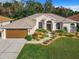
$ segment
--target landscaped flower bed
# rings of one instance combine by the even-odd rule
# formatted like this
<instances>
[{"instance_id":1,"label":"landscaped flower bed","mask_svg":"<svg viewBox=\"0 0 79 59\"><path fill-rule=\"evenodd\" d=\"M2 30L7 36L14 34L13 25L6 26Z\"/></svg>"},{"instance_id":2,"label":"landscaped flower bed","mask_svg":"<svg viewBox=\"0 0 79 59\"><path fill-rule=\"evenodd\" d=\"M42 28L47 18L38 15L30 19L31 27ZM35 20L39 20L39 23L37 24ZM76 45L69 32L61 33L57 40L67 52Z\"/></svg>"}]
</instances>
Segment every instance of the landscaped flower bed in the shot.
<instances>
[{"instance_id":1,"label":"landscaped flower bed","mask_svg":"<svg viewBox=\"0 0 79 59\"><path fill-rule=\"evenodd\" d=\"M48 37L47 32L46 30L42 29L37 29L33 35L32 34L33 38L34 39L38 41L45 38L46 37Z\"/></svg>"},{"instance_id":2,"label":"landscaped flower bed","mask_svg":"<svg viewBox=\"0 0 79 59\"><path fill-rule=\"evenodd\" d=\"M75 38L73 37L78 38L79 38L79 32L77 32L69 33L62 30L56 30L58 31L53 31L52 34L52 39L54 39L54 38L59 36L62 37L63 36Z\"/></svg>"}]
</instances>

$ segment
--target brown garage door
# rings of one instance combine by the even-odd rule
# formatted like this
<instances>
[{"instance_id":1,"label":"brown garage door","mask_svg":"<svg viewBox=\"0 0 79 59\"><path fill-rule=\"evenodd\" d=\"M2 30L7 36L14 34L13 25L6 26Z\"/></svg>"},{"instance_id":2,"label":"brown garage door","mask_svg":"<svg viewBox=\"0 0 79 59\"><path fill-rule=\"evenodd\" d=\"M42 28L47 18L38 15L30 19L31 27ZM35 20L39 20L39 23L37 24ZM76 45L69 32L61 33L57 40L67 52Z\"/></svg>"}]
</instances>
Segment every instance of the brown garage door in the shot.
<instances>
[{"instance_id":1,"label":"brown garage door","mask_svg":"<svg viewBox=\"0 0 79 59\"><path fill-rule=\"evenodd\" d=\"M6 32L6 37L9 38L24 38L28 33L28 31L24 29L7 29Z\"/></svg>"}]
</instances>

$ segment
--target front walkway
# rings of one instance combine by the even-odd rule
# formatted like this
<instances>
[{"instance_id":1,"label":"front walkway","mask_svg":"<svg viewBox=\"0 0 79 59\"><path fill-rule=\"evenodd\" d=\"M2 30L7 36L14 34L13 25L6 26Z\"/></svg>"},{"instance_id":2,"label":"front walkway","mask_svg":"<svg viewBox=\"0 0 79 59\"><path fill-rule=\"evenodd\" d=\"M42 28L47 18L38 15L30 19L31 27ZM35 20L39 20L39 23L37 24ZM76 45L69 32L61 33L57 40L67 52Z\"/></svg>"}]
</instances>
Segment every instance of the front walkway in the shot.
<instances>
[{"instance_id":1,"label":"front walkway","mask_svg":"<svg viewBox=\"0 0 79 59\"><path fill-rule=\"evenodd\" d=\"M8 39L4 40L0 39L0 59L16 59L16 58L24 45L26 42L24 39L19 39L21 40L17 39L9 39L11 40Z\"/></svg>"}]
</instances>

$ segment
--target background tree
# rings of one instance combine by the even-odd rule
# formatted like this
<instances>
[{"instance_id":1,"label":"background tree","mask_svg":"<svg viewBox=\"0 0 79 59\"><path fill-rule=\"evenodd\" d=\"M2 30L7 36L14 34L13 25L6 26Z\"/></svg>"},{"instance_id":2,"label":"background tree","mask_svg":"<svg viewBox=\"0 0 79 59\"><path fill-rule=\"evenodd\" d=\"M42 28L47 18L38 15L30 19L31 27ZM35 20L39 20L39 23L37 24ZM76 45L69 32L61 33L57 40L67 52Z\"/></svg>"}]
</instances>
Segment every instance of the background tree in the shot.
<instances>
[{"instance_id":1,"label":"background tree","mask_svg":"<svg viewBox=\"0 0 79 59\"><path fill-rule=\"evenodd\" d=\"M1 1L0 3L0 14L1 16L3 12L1 11L3 11L3 7Z\"/></svg>"},{"instance_id":2,"label":"background tree","mask_svg":"<svg viewBox=\"0 0 79 59\"><path fill-rule=\"evenodd\" d=\"M24 17L23 10L24 12L24 8L23 5L19 2L15 1L12 5L12 16L10 17L17 19L19 19Z\"/></svg>"},{"instance_id":3,"label":"background tree","mask_svg":"<svg viewBox=\"0 0 79 59\"><path fill-rule=\"evenodd\" d=\"M53 12L54 6L53 8L52 0L46 0L43 6L44 9L44 13L49 13Z\"/></svg>"},{"instance_id":4,"label":"background tree","mask_svg":"<svg viewBox=\"0 0 79 59\"><path fill-rule=\"evenodd\" d=\"M42 13L43 9L42 4L34 0L27 0L25 7L25 12L29 15L31 15L37 13Z\"/></svg>"},{"instance_id":5,"label":"background tree","mask_svg":"<svg viewBox=\"0 0 79 59\"><path fill-rule=\"evenodd\" d=\"M53 6L52 0L46 0L43 4L35 0L26 0L26 2L25 3L19 2L15 0L10 1L12 2L0 3L0 15L6 16L12 18L16 20L17 19L18 19L28 16L38 13L53 13L64 17L68 17L74 15L74 14L78 14L79 12L77 11L73 11L73 10L62 7L57 7ZM22 1L23 1L24 0L22 0Z\"/></svg>"},{"instance_id":6,"label":"background tree","mask_svg":"<svg viewBox=\"0 0 79 59\"><path fill-rule=\"evenodd\" d=\"M10 17L12 15L11 10L12 3L7 2L3 4L3 12L2 10L3 14L2 15Z\"/></svg>"},{"instance_id":7,"label":"background tree","mask_svg":"<svg viewBox=\"0 0 79 59\"><path fill-rule=\"evenodd\" d=\"M56 7L54 11L54 13L64 17L68 17L73 15L76 14L73 10L62 7ZM78 12L77 11L77 13L78 13Z\"/></svg>"}]
</instances>

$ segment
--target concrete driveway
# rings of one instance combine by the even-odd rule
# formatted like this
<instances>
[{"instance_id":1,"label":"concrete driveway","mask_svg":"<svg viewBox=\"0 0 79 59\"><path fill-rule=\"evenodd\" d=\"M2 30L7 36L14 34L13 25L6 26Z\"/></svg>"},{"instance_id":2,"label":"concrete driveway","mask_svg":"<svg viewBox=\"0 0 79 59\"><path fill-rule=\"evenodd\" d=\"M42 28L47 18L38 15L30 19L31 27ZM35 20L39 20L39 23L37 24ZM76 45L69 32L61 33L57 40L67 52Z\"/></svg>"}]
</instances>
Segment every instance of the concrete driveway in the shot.
<instances>
[{"instance_id":1,"label":"concrete driveway","mask_svg":"<svg viewBox=\"0 0 79 59\"><path fill-rule=\"evenodd\" d=\"M22 39L5 39L7 40L2 39L4 40L0 39L0 59L16 59L16 58L23 47L26 42L26 40Z\"/></svg>"}]
</instances>

